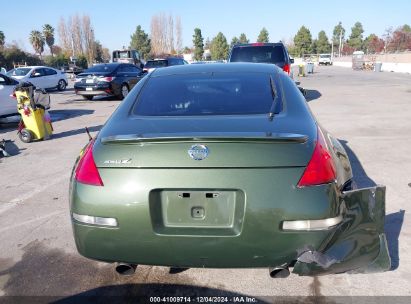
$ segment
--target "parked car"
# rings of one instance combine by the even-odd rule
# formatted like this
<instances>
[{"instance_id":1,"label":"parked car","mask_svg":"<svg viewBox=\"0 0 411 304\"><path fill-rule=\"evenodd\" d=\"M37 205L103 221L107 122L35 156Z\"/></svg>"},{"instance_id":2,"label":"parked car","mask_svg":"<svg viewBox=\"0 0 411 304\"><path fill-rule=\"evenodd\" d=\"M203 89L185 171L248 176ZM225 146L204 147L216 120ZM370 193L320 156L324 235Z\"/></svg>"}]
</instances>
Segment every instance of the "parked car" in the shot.
<instances>
[{"instance_id":1,"label":"parked car","mask_svg":"<svg viewBox=\"0 0 411 304\"><path fill-rule=\"evenodd\" d=\"M293 79L291 64L294 63L294 59L291 59L285 46L281 41L277 43L261 43L239 44L233 46L230 53L229 58L229 62L242 62L265 63L269 63L274 64L278 66Z\"/></svg>"},{"instance_id":2,"label":"parked car","mask_svg":"<svg viewBox=\"0 0 411 304\"><path fill-rule=\"evenodd\" d=\"M68 83L66 74L59 70L50 67L42 66L28 66L26 67L22 67L16 68L8 72L7 75L21 82L30 82L38 88L47 89L52 89L56 88L60 91L64 91L66 88Z\"/></svg>"},{"instance_id":3,"label":"parked car","mask_svg":"<svg viewBox=\"0 0 411 304\"><path fill-rule=\"evenodd\" d=\"M17 107L17 102L14 93L15 86L20 82L7 76L3 74L0 74L0 118L16 115L18 114Z\"/></svg>"},{"instance_id":4,"label":"parked car","mask_svg":"<svg viewBox=\"0 0 411 304\"><path fill-rule=\"evenodd\" d=\"M315 275L350 271L381 271L391 268L384 231L385 190L383 186L353 190L352 183L353 174L347 154L340 142L320 126L294 82L277 67L266 64L237 64L206 64L177 66L156 70L145 77L119 106L96 137L88 143L75 163L70 184L70 210L75 241L79 253L88 258L110 262L118 262L116 269L120 274L132 273L137 264L158 265L177 267L200 267L223 268L268 267L272 277L286 277L291 266L298 275Z\"/></svg>"},{"instance_id":5,"label":"parked car","mask_svg":"<svg viewBox=\"0 0 411 304\"><path fill-rule=\"evenodd\" d=\"M98 95L117 96L122 99L126 97L131 89L144 77L146 73L140 68L132 64L120 63L109 63L105 64L97 64L77 75L75 80L74 87L76 94L81 95L88 100L92 100L93 97Z\"/></svg>"},{"instance_id":6,"label":"parked car","mask_svg":"<svg viewBox=\"0 0 411 304\"><path fill-rule=\"evenodd\" d=\"M144 66L144 70L148 72L152 72L154 69L159 68L177 65L184 65L189 63L182 58L174 57L167 57L169 58L160 59L148 60Z\"/></svg>"},{"instance_id":7,"label":"parked car","mask_svg":"<svg viewBox=\"0 0 411 304\"><path fill-rule=\"evenodd\" d=\"M332 59L331 54L321 54L319 55L318 64L321 65L332 65Z\"/></svg>"}]
</instances>

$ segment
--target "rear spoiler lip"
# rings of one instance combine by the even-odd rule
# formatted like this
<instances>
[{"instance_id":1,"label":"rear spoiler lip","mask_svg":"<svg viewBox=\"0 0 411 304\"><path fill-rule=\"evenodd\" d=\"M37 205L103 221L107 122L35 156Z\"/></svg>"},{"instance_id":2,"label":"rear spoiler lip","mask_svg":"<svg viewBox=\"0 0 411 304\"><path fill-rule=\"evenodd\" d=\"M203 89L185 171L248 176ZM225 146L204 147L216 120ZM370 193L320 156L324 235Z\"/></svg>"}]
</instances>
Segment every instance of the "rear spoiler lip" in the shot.
<instances>
[{"instance_id":1,"label":"rear spoiler lip","mask_svg":"<svg viewBox=\"0 0 411 304\"><path fill-rule=\"evenodd\" d=\"M229 135L222 134L220 137L217 132L215 135L209 133L201 135L201 134L184 135L178 136L173 136L170 134L148 134L144 135L138 134L121 135L109 136L101 138L101 144L132 143L165 143L202 141L200 142L247 142L270 143L306 143L308 139L307 135L288 133L256 133L250 132L248 133L241 133Z\"/></svg>"}]
</instances>

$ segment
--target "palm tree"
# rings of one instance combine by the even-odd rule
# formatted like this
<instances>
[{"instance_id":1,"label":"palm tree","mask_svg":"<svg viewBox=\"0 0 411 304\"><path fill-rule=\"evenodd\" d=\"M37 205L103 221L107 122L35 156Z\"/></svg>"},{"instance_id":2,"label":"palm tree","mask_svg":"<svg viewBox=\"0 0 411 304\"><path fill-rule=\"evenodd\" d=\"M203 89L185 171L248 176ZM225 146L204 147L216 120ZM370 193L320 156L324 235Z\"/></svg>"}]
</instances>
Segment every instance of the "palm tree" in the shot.
<instances>
[{"instance_id":1,"label":"palm tree","mask_svg":"<svg viewBox=\"0 0 411 304\"><path fill-rule=\"evenodd\" d=\"M40 57L40 60L42 60L42 55L41 55L44 50L44 48L45 40L43 35L40 31L34 30L32 31L31 31L29 39L36 53L39 53Z\"/></svg>"},{"instance_id":2,"label":"palm tree","mask_svg":"<svg viewBox=\"0 0 411 304\"><path fill-rule=\"evenodd\" d=\"M0 31L0 50L3 49L5 42L5 36L3 32L4 31Z\"/></svg>"},{"instance_id":3,"label":"palm tree","mask_svg":"<svg viewBox=\"0 0 411 304\"><path fill-rule=\"evenodd\" d=\"M45 24L43 27L43 35L48 46L49 46L52 57L53 55L53 46L55 41L54 34L54 28L49 24Z\"/></svg>"}]
</instances>

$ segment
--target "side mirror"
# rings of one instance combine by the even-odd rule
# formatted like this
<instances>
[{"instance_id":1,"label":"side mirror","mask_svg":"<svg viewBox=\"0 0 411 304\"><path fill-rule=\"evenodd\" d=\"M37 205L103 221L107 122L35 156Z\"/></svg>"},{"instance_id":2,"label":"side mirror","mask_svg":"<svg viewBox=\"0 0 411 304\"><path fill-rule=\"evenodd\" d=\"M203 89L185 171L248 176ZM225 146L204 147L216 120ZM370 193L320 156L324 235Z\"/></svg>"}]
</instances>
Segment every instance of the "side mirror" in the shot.
<instances>
[{"instance_id":1,"label":"side mirror","mask_svg":"<svg viewBox=\"0 0 411 304\"><path fill-rule=\"evenodd\" d=\"M42 75L38 72L35 73L30 76L32 78L41 76Z\"/></svg>"},{"instance_id":2,"label":"side mirror","mask_svg":"<svg viewBox=\"0 0 411 304\"><path fill-rule=\"evenodd\" d=\"M294 59L292 58L290 58L291 65L292 64L294 63Z\"/></svg>"}]
</instances>

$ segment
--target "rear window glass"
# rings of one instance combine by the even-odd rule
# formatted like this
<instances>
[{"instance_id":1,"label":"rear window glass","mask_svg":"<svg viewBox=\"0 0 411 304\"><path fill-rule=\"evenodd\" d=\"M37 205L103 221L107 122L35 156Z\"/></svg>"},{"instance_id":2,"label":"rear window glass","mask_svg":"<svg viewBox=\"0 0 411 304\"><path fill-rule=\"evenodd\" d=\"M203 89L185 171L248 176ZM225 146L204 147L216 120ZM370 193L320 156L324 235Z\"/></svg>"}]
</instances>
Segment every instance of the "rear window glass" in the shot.
<instances>
[{"instance_id":1,"label":"rear window glass","mask_svg":"<svg viewBox=\"0 0 411 304\"><path fill-rule=\"evenodd\" d=\"M200 74L170 75L150 78L145 85L139 95L133 109L133 115L150 116L180 116L203 115L229 115L260 114L269 113L273 103L273 97L270 82L270 75L261 73L204 73ZM276 113L280 112L282 106L282 102L277 102ZM276 84L276 89L278 93L278 85Z\"/></svg>"},{"instance_id":2,"label":"rear window glass","mask_svg":"<svg viewBox=\"0 0 411 304\"><path fill-rule=\"evenodd\" d=\"M112 72L119 66L115 64L111 65L107 65L105 64L103 65L97 65L93 66L90 68L84 71L85 73L94 72L102 72L104 73L108 72Z\"/></svg>"},{"instance_id":3,"label":"rear window glass","mask_svg":"<svg viewBox=\"0 0 411 304\"><path fill-rule=\"evenodd\" d=\"M31 68L17 68L13 70L8 73L9 76L24 76L28 74L31 70Z\"/></svg>"},{"instance_id":4,"label":"rear window glass","mask_svg":"<svg viewBox=\"0 0 411 304\"><path fill-rule=\"evenodd\" d=\"M253 46L249 47L236 47L232 49L232 53L231 55L230 62L243 62L266 63L280 63L285 61L283 47L279 46Z\"/></svg>"},{"instance_id":5,"label":"rear window glass","mask_svg":"<svg viewBox=\"0 0 411 304\"><path fill-rule=\"evenodd\" d=\"M151 68L166 67L167 65L167 61L165 60L156 60L152 61L147 61L146 65L144 66L147 68Z\"/></svg>"},{"instance_id":6,"label":"rear window glass","mask_svg":"<svg viewBox=\"0 0 411 304\"><path fill-rule=\"evenodd\" d=\"M327 55L329 54L325 55L320 55L320 58L331 58L331 55Z\"/></svg>"},{"instance_id":7,"label":"rear window glass","mask_svg":"<svg viewBox=\"0 0 411 304\"><path fill-rule=\"evenodd\" d=\"M130 52L131 51L117 51L113 52L113 57L116 58L129 58L131 57Z\"/></svg>"}]
</instances>

